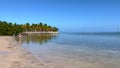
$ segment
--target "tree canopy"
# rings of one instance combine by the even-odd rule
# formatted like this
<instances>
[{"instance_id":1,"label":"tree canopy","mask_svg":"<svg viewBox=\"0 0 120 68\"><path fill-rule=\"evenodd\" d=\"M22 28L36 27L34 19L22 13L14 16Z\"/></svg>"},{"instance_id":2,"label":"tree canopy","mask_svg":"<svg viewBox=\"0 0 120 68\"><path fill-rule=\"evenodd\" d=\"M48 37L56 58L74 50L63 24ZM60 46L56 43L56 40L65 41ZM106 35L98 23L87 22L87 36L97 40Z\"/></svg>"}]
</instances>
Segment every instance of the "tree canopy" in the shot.
<instances>
[{"instance_id":1,"label":"tree canopy","mask_svg":"<svg viewBox=\"0 0 120 68\"><path fill-rule=\"evenodd\" d=\"M22 24L13 23L4 21L0 21L0 35L8 35L19 34L19 33L28 31L31 32L29 31L36 32L51 32L49 31L57 32L58 30L58 28L57 27L53 27L49 25L45 24L44 24L41 22L37 24L34 24L34 23L30 25L30 23Z\"/></svg>"}]
</instances>

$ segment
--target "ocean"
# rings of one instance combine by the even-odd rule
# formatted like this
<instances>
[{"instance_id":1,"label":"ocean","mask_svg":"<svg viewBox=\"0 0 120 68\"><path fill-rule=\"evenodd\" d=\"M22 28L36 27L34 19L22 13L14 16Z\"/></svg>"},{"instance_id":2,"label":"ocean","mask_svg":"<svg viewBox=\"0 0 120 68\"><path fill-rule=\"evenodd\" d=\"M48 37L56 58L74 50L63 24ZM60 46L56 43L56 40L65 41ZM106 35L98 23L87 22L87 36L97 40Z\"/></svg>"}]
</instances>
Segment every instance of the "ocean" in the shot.
<instances>
[{"instance_id":1,"label":"ocean","mask_svg":"<svg viewBox=\"0 0 120 68\"><path fill-rule=\"evenodd\" d=\"M25 48L27 52L28 51L29 52L35 57L39 60L46 64L48 67L49 68L120 68L120 34L112 33L113 34L105 33L107 34L97 33L93 34L86 33L88 34L80 33L74 33L70 32L72 33L68 33L50 34L32 34L28 36L22 38L21 45L21 47Z\"/></svg>"}]
</instances>

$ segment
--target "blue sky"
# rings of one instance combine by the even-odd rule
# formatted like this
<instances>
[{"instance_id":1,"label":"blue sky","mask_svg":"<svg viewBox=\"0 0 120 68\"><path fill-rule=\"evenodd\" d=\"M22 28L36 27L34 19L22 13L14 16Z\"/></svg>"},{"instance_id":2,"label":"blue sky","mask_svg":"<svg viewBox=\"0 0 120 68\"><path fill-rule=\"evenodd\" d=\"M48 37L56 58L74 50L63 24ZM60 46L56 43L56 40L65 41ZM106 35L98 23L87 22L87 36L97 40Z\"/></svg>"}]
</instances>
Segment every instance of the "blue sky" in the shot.
<instances>
[{"instance_id":1,"label":"blue sky","mask_svg":"<svg viewBox=\"0 0 120 68\"><path fill-rule=\"evenodd\" d=\"M5 21L3 20L10 22L14 22L22 24L27 22L32 23L37 23L41 22L46 23L50 25L58 27L60 30L61 31L65 31L69 32L72 31L77 32L86 31L84 32L90 31L88 32L95 31L117 31L117 28L120 28L120 1L118 0L0 0L0 20Z\"/></svg>"}]
</instances>

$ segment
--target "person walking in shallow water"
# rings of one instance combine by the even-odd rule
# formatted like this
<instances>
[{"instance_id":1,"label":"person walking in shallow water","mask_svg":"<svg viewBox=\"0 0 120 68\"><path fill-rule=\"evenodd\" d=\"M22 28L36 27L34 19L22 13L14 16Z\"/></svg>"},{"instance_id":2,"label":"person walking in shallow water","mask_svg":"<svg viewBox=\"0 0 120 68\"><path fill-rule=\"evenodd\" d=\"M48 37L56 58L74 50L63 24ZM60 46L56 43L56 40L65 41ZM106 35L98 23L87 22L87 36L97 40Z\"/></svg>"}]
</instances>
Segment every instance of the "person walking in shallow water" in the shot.
<instances>
[{"instance_id":1,"label":"person walking in shallow water","mask_svg":"<svg viewBox=\"0 0 120 68\"><path fill-rule=\"evenodd\" d=\"M19 43L21 43L21 39L22 37L21 32L18 36L19 40Z\"/></svg>"},{"instance_id":2,"label":"person walking in shallow water","mask_svg":"<svg viewBox=\"0 0 120 68\"><path fill-rule=\"evenodd\" d=\"M21 39L21 34L18 35L19 39Z\"/></svg>"}]
</instances>

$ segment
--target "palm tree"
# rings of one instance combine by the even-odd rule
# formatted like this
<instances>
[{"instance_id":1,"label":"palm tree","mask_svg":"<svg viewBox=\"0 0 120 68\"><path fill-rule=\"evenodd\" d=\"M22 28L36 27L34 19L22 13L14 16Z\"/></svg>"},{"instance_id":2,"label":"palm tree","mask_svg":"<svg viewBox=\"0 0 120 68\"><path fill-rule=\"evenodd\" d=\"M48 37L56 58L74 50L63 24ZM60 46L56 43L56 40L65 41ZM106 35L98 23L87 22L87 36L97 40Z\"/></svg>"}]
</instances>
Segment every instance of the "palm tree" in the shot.
<instances>
[{"instance_id":1,"label":"palm tree","mask_svg":"<svg viewBox=\"0 0 120 68\"><path fill-rule=\"evenodd\" d=\"M26 23L26 31L29 31L30 29L30 24L28 23Z\"/></svg>"}]
</instances>

